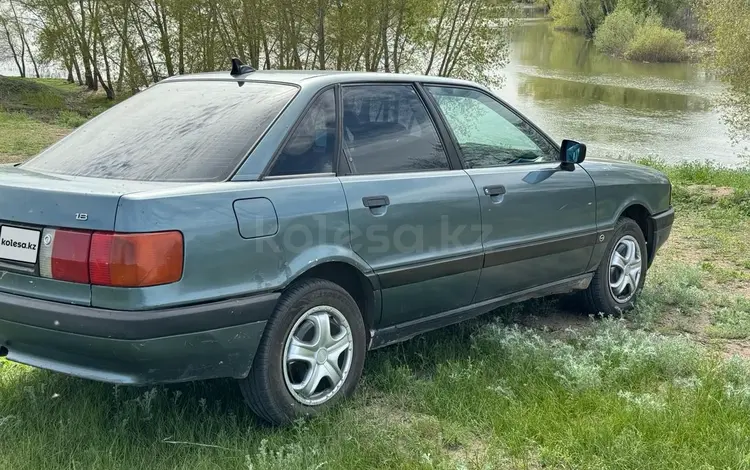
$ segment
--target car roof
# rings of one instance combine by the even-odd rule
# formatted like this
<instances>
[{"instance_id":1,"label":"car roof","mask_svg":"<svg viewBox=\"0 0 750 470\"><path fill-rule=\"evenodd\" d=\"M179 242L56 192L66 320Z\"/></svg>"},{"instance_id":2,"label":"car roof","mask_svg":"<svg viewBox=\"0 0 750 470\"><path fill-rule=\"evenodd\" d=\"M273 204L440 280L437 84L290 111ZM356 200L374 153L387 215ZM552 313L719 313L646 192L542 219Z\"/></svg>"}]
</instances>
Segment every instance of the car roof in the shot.
<instances>
[{"instance_id":1,"label":"car roof","mask_svg":"<svg viewBox=\"0 0 750 470\"><path fill-rule=\"evenodd\" d=\"M312 86L316 88L338 83L363 82L424 82L474 86L481 88L486 87L470 81L445 77L395 73L373 72L360 72L325 70L258 70L244 75L233 76L228 72L209 72L175 76L168 78L163 82L184 81L217 81L270 82L291 84L302 87Z\"/></svg>"}]
</instances>

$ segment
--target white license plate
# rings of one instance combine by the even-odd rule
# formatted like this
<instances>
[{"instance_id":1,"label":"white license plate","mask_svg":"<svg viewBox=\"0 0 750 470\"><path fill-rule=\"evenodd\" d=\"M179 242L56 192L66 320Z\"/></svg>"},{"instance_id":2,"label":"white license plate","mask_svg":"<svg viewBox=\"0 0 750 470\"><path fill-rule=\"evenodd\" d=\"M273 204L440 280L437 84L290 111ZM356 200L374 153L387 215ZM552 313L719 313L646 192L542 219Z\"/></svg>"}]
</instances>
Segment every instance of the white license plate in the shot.
<instances>
[{"instance_id":1,"label":"white license plate","mask_svg":"<svg viewBox=\"0 0 750 470\"><path fill-rule=\"evenodd\" d=\"M34 230L22 229L3 225L0 229L0 259L28 263L36 263L39 246L40 232Z\"/></svg>"}]
</instances>

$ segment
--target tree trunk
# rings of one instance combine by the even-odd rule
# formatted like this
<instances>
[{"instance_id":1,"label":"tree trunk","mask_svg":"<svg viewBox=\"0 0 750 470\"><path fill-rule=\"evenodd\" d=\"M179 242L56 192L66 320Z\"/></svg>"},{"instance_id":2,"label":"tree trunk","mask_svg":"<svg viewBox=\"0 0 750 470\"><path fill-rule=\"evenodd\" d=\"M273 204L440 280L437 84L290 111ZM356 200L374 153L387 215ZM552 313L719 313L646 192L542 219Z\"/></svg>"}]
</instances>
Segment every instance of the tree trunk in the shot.
<instances>
[{"instance_id":1,"label":"tree trunk","mask_svg":"<svg viewBox=\"0 0 750 470\"><path fill-rule=\"evenodd\" d=\"M20 61L22 69L22 77L26 77L26 58L25 60L26 44L25 42L22 38L21 43Z\"/></svg>"},{"instance_id":2,"label":"tree trunk","mask_svg":"<svg viewBox=\"0 0 750 470\"><path fill-rule=\"evenodd\" d=\"M149 43L145 35L142 24L140 20L140 16L134 10L132 14L133 15L134 23L143 47L147 60L152 77L153 83L157 83L159 81L159 77L150 48Z\"/></svg>"},{"instance_id":3,"label":"tree trunk","mask_svg":"<svg viewBox=\"0 0 750 470\"><path fill-rule=\"evenodd\" d=\"M27 41L27 47L29 54L30 59L33 65L36 78L40 78L40 73L38 67L38 65L35 59L31 49Z\"/></svg>"},{"instance_id":4,"label":"tree trunk","mask_svg":"<svg viewBox=\"0 0 750 470\"><path fill-rule=\"evenodd\" d=\"M23 76L26 76L25 57L25 51L28 50L35 72L36 78L40 78L38 68L30 47L26 38L25 31L21 23L16 10L13 0L9 0L9 4L11 8L16 26L17 31L20 38L22 47L21 54L21 60L23 71Z\"/></svg>"},{"instance_id":5,"label":"tree trunk","mask_svg":"<svg viewBox=\"0 0 750 470\"><path fill-rule=\"evenodd\" d=\"M451 52L447 56L446 66L443 75L448 77L452 74L454 67L463 49L469 31L473 29L474 23L476 16L474 7L476 6L476 0L471 0L467 11L461 25L458 30L451 48ZM466 28L467 24L471 19L471 24L468 29Z\"/></svg>"},{"instance_id":6,"label":"tree trunk","mask_svg":"<svg viewBox=\"0 0 750 470\"><path fill-rule=\"evenodd\" d=\"M67 70L68 73L66 82L73 84L75 81L73 74L73 67L71 63L67 61L66 60L65 66Z\"/></svg>"},{"instance_id":7,"label":"tree trunk","mask_svg":"<svg viewBox=\"0 0 750 470\"><path fill-rule=\"evenodd\" d=\"M31 60L31 62L34 66L34 73L38 79L39 77L39 67L37 67L36 62L34 58L34 54L31 50L31 45L30 47L29 42L26 38L26 33L20 19L18 18L18 14L16 11L16 7L13 3L13 0L9 0L10 8L13 13L13 18L16 23L16 28L18 31L18 35L21 39L21 45L23 46L21 56L22 60L24 63L24 72L26 72L26 59L24 56L23 51L25 50L29 51L29 57Z\"/></svg>"},{"instance_id":8,"label":"tree trunk","mask_svg":"<svg viewBox=\"0 0 750 470\"><path fill-rule=\"evenodd\" d=\"M459 30L459 33L457 37L461 41L459 45L454 45L454 50L452 58L449 64L449 68L447 70L446 76L451 76L465 45L467 39L469 35L468 32L473 30L480 13L474 10L475 2L476 1L472 0L464 22ZM464 34L464 27L470 18L471 22L466 31Z\"/></svg>"},{"instance_id":9,"label":"tree trunk","mask_svg":"<svg viewBox=\"0 0 750 470\"><path fill-rule=\"evenodd\" d=\"M443 8L441 11L435 33L431 50L429 62L424 75L429 75L433 65L440 39L440 35L442 31L442 26L446 16L449 3L452 0L444 0Z\"/></svg>"},{"instance_id":10,"label":"tree trunk","mask_svg":"<svg viewBox=\"0 0 750 470\"><path fill-rule=\"evenodd\" d=\"M266 53L267 43L266 34L263 22L266 12L263 1L251 0L242 0L243 15L239 20L232 16L231 21L239 23L235 26L237 30L242 30L248 49L250 63L254 68L258 69L266 66L261 64L261 52Z\"/></svg>"},{"instance_id":11,"label":"tree trunk","mask_svg":"<svg viewBox=\"0 0 750 470\"><path fill-rule=\"evenodd\" d=\"M71 51L71 61L75 70L77 79L79 86L83 86L84 84L82 77L80 68L76 58L74 52Z\"/></svg>"},{"instance_id":12,"label":"tree trunk","mask_svg":"<svg viewBox=\"0 0 750 470\"><path fill-rule=\"evenodd\" d=\"M453 41L456 30L456 26L461 10L461 4L459 3L456 7L456 11L452 20L451 27L448 38L446 44L444 54L441 65L439 71L439 76L445 76L447 68L448 62L448 58L450 51L451 45Z\"/></svg>"},{"instance_id":13,"label":"tree trunk","mask_svg":"<svg viewBox=\"0 0 750 470\"><path fill-rule=\"evenodd\" d=\"M178 15L178 73L181 75L185 74L184 46L184 15L183 8L185 7L180 7Z\"/></svg>"},{"instance_id":14,"label":"tree trunk","mask_svg":"<svg viewBox=\"0 0 750 470\"><path fill-rule=\"evenodd\" d=\"M122 92L126 70L133 75L128 80L132 89L136 77L140 77L139 85L148 83L148 79L141 67L137 65L137 61L130 42L129 31L129 27L131 20L131 0L122 0L122 28L117 27L118 21L113 21L112 26L121 40L121 47L119 69L116 91L118 93ZM103 3L110 16L114 19L114 13L107 3Z\"/></svg>"},{"instance_id":15,"label":"tree trunk","mask_svg":"<svg viewBox=\"0 0 750 470\"><path fill-rule=\"evenodd\" d=\"M395 73L400 73L400 50L403 46L401 43L401 37L403 29L403 24L405 12L406 0L400 0L400 7L398 13L398 19L393 41L392 54L393 56L392 61Z\"/></svg>"},{"instance_id":16,"label":"tree trunk","mask_svg":"<svg viewBox=\"0 0 750 470\"><path fill-rule=\"evenodd\" d=\"M83 59L84 63L85 79L87 87L91 90L97 90L98 86L96 81L92 72L92 60L90 48L86 36L86 18L83 0L79 0L81 20L80 33L79 32Z\"/></svg>"},{"instance_id":17,"label":"tree trunk","mask_svg":"<svg viewBox=\"0 0 750 470\"><path fill-rule=\"evenodd\" d=\"M336 69L339 70L343 69L344 57L344 6L343 2L338 2L338 36L337 40L338 44L338 50L336 62Z\"/></svg>"},{"instance_id":18,"label":"tree trunk","mask_svg":"<svg viewBox=\"0 0 750 470\"><path fill-rule=\"evenodd\" d=\"M121 43L120 54L120 60L118 66L118 77L117 81L116 88L117 93L121 93L124 79L124 73L126 61L128 53L128 47L126 41L122 39ZM124 19L123 29L124 31L124 36L127 37L127 14Z\"/></svg>"},{"instance_id":19,"label":"tree trunk","mask_svg":"<svg viewBox=\"0 0 750 470\"><path fill-rule=\"evenodd\" d=\"M84 4L84 0L79 0L78 4L80 9L80 15L81 19L80 26L77 22L73 11L68 2L62 2L62 5L73 29L81 52L83 62L85 82L89 90L97 90L97 85L92 72L92 60L91 56L90 45L87 39L86 28L86 16Z\"/></svg>"},{"instance_id":20,"label":"tree trunk","mask_svg":"<svg viewBox=\"0 0 750 470\"><path fill-rule=\"evenodd\" d=\"M96 25L95 17L92 13L91 18L91 30L92 34L87 39L87 43L91 49L90 50L90 56L92 67L94 83L94 91L99 91L99 79L100 73L98 65L98 53L97 36L96 31L98 28Z\"/></svg>"},{"instance_id":21,"label":"tree trunk","mask_svg":"<svg viewBox=\"0 0 750 470\"><path fill-rule=\"evenodd\" d=\"M388 39L387 35L389 23L389 13L390 3L388 0L384 0L382 7L383 9L381 19L381 32L380 30L381 40L382 52L384 59L384 70L386 73L390 73L390 58L388 48Z\"/></svg>"},{"instance_id":22,"label":"tree trunk","mask_svg":"<svg viewBox=\"0 0 750 470\"><path fill-rule=\"evenodd\" d=\"M17 67L19 71L20 77L25 77L25 71L22 66L14 46L12 40L7 24L4 20L0 20L2 23L12 56Z\"/></svg>"},{"instance_id":23,"label":"tree trunk","mask_svg":"<svg viewBox=\"0 0 750 470\"><path fill-rule=\"evenodd\" d=\"M174 76L174 70L169 39L169 34L167 20L167 14L166 5L163 0L154 0L155 23L160 33L160 42L165 61L165 65L167 69L168 76Z\"/></svg>"},{"instance_id":24,"label":"tree trunk","mask_svg":"<svg viewBox=\"0 0 750 470\"><path fill-rule=\"evenodd\" d=\"M326 0L319 0L318 11L318 17L317 34L318 38L317 43L318 65L321 70L325 70L326 66L325 53L325 23L326 7L325 9Z\"/></svg>"},{"instance_id":25,"label":"tree trunk","mask_svg":"<svg viewBox=\"0 0 750 470\"><path fill-rule=\"evenodd\" d=\"M102 87L105 90L108 100L115 100L115 91L113 85L109 58L107 54L107 50L101 32L99 25L97 23L94 40L98 38L99 44L101 48L103 61L104 62L106 77L106 84L98 68L96 70L98 79Z\"/></svg>"}]
</instances>

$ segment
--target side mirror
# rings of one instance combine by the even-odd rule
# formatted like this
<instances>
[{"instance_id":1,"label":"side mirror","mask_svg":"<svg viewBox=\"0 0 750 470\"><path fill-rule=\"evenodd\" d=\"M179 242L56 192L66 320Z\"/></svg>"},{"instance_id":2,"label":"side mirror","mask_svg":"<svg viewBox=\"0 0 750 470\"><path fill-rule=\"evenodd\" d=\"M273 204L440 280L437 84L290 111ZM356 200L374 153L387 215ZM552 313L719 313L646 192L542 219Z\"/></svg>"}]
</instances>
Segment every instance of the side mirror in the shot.
<instances>
[{"instance_id":1,"label":"side mirror","mask_svg":"<svg viewBox=\"0 0 750 470\"><path fill-rule=\"evenodd\" d=\"M560 154L560 159L562 163L572 165L572 164L581 163L585 160L586 152L586 145L572 140L563 140L562 142Z\"/></svg>"}]
</instances>

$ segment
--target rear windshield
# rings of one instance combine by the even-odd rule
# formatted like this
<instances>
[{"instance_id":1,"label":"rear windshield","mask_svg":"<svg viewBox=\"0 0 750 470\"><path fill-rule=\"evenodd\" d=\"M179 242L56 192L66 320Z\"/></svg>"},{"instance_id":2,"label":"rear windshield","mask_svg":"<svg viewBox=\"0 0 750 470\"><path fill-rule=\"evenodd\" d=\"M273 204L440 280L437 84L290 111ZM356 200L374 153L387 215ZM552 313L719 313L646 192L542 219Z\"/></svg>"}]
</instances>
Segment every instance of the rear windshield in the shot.
<instances>
[{"instance_id":1,"label":"rear windshield","mask_svg":"<svg viewBox=\"0 0 750 470\"><path fill-rule=\"evenodd\" d=\"M147 181L218 181L228 178L250 149L296 93L298 88L289 85L246 82L241 86L232 81L179 81L159 84L132 97L90 121L56 144L25 164L23 168L35 171L76 176Z\"/></svg>"}]
</instances>

